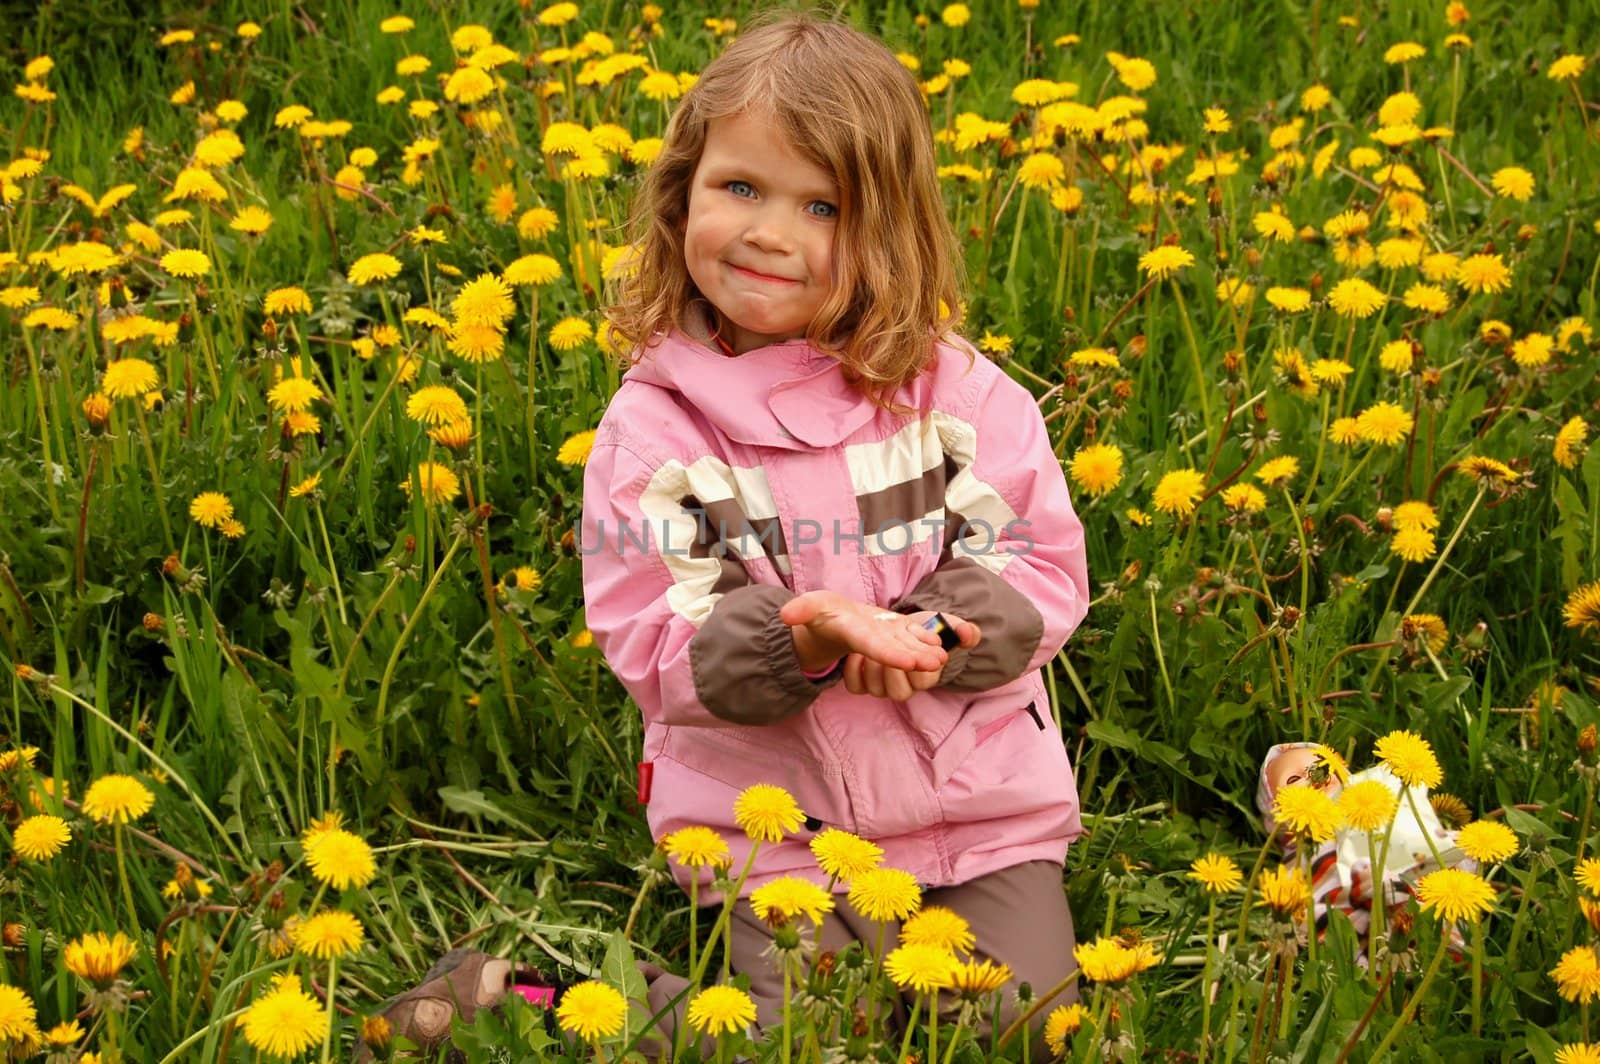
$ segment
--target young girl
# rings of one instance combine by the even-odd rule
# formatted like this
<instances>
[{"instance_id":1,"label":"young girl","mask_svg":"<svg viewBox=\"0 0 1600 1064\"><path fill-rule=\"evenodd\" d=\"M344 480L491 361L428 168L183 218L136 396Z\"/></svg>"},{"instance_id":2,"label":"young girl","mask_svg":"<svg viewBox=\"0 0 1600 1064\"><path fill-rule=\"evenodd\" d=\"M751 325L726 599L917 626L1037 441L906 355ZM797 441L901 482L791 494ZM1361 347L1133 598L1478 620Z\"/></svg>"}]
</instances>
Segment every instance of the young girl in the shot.
<instances>
[{"instance_id":1,"label":"young girl","mask_svg":"<svg viewBox=\"0 0 1600 1064\"><path fill-rule=\"evenodd\" d=\"M582 535L587 626L644 715L648 819L655 838L689 825L712 825L733 841L736 870L749 852L731 817L736 795L757 782L786 787L808 815L802 833L761 849L745 892L786 873L825 883L806 842L828 826L878 842L888 865L914 873L931 903L953 908L972 923L978 948L1041 993L1073 969L1073 931L1060 868L1081 827L1073 774L1040 675L1087 611L1084 537L1034 397L954 335L959 251L943 210L927 113L914 80L882 44L840 24L790 16L739 37L681 100L638 200L638 267L610 314L635 359L602 419L586 471ZM769 1023L782 996L777 969L760 955L771 935L743 904L733 927L732 951ZM841 898L822 947L873 932ZM656 1010L684 988L683 979L660 974L650 987ZM938 612L960 638L947 652L925 624Z\"/></svg>"}]
</instances>

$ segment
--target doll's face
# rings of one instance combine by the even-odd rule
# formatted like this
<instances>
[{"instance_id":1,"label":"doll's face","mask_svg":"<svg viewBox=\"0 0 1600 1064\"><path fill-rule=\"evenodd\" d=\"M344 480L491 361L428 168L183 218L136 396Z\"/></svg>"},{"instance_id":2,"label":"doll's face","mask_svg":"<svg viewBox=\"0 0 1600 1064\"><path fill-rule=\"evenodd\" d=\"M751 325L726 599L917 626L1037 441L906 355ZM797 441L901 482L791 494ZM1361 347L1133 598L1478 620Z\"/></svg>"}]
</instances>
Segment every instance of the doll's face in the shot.
<instances>
[{"instance_id":1,"label":"doll's face","mask_svg":"<svg viewBox=\"0 0 1600 1064\"><path fill-rule=\"evenodd\" d=\"M1312 783L1308 773L1318 756L1316 750L1309 748L1295 748L1284 752L1274 759L1267 769L1267 782L1274 796L1283 786L1299 784L1312 785L1323 791L1334 789L1336 782L1330 772L1320 785Z\"/></svg>"}]
</instances>

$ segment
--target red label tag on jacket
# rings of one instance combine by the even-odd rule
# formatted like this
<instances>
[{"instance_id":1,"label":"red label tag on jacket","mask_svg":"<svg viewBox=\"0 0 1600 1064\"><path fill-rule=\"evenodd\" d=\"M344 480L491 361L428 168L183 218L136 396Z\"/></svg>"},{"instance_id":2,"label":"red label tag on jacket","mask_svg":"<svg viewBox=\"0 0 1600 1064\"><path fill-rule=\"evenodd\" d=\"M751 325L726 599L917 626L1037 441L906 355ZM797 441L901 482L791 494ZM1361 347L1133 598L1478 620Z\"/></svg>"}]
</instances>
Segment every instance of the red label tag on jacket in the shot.
<instances>
[{"instance_id":1,"label":"red label tag on jacket","mask_svg":"<svg viewBox=\"0 0 1600 1064\"><path fill-rule=\"evenodd\" d=\"M647 805L650 800L653 780L653 762L639 762L637 768L637 794L638 802L642 805Z\"/></svg>"}]
</instances>

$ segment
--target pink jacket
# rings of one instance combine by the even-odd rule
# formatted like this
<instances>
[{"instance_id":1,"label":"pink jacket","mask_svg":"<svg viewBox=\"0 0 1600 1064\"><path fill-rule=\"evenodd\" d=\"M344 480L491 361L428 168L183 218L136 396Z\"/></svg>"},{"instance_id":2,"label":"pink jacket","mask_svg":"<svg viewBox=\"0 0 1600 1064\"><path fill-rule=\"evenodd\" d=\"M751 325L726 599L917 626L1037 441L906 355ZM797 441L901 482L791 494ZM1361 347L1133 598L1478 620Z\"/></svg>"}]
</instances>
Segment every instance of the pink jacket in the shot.
<instances>
[{"instance_id":1,"label":"pink jacket","mask_svg":"<svg viewBox=\"0 0 1600 1064\"><path fill-rule=\"evenodd\" d=\"M933 366L896 397L915 414L896 416L874 406L846 382L837 361L797 339L731 357L675 332L628 372L603 417L586 470L581 538L587 626L645 718L644 756L654 767L648 819L655 838L695 823L722 830L741 869L750 844L732 822L733 801L743 788L762 781L787 788L808 816L805 830L761 851L746 890L785 873L825 882L805 844L824 825L859 833L883 846L886 864L912 872L926 887L950 885L1029 860L1061 861L1081 829L1075 779L1061 737L1053 727L1041 673L1087 612L1088 589L1082 528L1034 398L991 362L965 348L940 344ZM848 692L835 678L819 682L804 677L778 609L796 593L825 588L896 611L945 610L981 625L983 643L951 654L940 685L903 703Z\"/></svg>"}]
</instances>

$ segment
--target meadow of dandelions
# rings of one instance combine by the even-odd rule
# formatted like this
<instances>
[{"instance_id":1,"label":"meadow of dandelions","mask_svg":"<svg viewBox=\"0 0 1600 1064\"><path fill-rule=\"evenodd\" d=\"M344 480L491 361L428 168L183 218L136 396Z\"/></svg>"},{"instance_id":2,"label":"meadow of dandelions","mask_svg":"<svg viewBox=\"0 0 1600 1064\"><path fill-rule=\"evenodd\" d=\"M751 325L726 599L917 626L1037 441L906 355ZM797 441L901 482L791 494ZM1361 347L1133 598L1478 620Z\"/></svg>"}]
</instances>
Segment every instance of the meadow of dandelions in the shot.
<instances>
[{"instance_id":1,"label":"meadow of dandelions","mask_svg":"<svg viewBox=\"0 0 1600 1064\"><path fill-rule=\"evenodd\" d=\"M0 104L0 646L11 692L0 757L7 863L0 875L0 1052L13 1061L331 1060L400 1050L379 1010L456 944L512 955L574 985L549 1020L518 1000L455 1031L465 1059L614 1059L661 1049L636 960L689 977L676 1055L773 1060L1434 1059L1600 1060L1589 1007L1600 992L1600 856L1595 853L1595 640L1600 634L1600 456L1591 450L1600 236L1594 15L1553 3L1183 7L994 3L860 6L922 85L969 282L960 329L1036 394L1087 529L1094 600L1084 625L1049 670L1051 711L1075 757L1087 828L1065 870L1081 940L1072 985L1015 991L954 915L921 908L919 885L846 831L816 836L817 872L755 891L787 989L780 1023L757 1026L746 988L724 978L727 914L669 884L673 866L718 898L743 878L725 837L694 827L652 847L634 791L640 727L584 627L574 523L592 432L623 371L604 314L607 283L631 269L627 212L677 99L754 10L613 2L401 10L357 2L332 12L224 5L141 28L54 12L0 50L12 91ZM1381 847L1399 811L1424 801L1453 829L1471 864L1434 869L1374 909L1365 941L1339 911L1309 935L1311 854L1343 832ZM1263 751L1290 738L1319 742L1324 773L1382 761L1407 788L1284 789L1270 840L1251 800ZM843 904L904 929L895 950L816 951L816 930ZM739 823L758 847L795 832L804 812L773 787L740 797Z\"/></svg>"}]
</instances>

